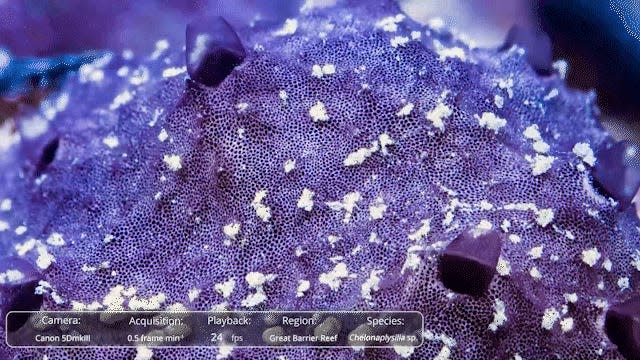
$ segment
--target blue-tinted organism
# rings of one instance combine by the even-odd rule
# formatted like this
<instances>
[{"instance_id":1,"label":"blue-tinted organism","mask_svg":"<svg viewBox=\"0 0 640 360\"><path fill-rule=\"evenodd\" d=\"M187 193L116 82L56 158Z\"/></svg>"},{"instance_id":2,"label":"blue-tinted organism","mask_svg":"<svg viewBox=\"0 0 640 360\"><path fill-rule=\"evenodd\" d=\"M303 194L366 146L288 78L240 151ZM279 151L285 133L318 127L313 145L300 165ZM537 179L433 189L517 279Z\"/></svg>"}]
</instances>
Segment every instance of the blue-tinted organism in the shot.
<instances>
[{"instance_id":1,"label":"blue-tinted organism","mask_svg":"<svg viewBox=\"0 0 640 360\"><path fill-rule=\"evenodd\" d=\"M358 349L243 349L224 344L219 348L181 349L0 349L0 358L99 359L434 359L545 359L633 358L634 353L619 347L628 332L625 321L604 323L605 315L636 296L640 265L638 218L631 206L606 187L616 179L599 180L593 169L610 162L598 153L615 143L599 124L595 95L566 88L562 68L556 62L546 76L533 70L523 48L479 49L444 28L417 25L391 1L366 2L346 1L328 9L304 6L301 12L272 26L262 23L231 26L238 39L230 48L244 50L243 59L211 82L186 68L184 44L155 39L151 53L119 52L84 65L36 111L15 119L17 132L3 132L0 180L0 251L28 262L42 274L36 290L43 297L42 309L113 310L191 309L416 310L425 314L424 345L418 348ZM477 261L481 285L478 290L446 285L442 272L453 271L442 258L474 229L490 235ZM622 306L625 319L636 316L638 308ZM631 165L621 160L612 169L628 169ZM460 259L472 258L466 245Z\"/></svg>"}]
</instances>

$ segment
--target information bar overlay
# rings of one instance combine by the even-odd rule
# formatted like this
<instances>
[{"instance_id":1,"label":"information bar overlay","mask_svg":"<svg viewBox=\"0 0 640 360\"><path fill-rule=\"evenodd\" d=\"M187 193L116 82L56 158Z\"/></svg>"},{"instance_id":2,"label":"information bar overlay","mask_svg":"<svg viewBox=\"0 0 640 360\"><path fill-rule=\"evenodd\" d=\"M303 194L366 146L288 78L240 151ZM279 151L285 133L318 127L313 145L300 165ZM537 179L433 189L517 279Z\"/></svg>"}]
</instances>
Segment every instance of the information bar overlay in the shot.
<instances>
[{"instance_id":1,"label":"information bar overlay","mask_svg":"<svg viewBox=\"0 0 640 360\"><path fill-rule=\"evenodd\" d=\"M424 318L420 312L404 311L379 312L365 311L252 311L199 312L160 311L12 311L7 314L5 321L6 344L11 347L134 347L138 346L159 347L216 347L220 346L255 347L416 347L422 345Z\"/></svg>"}]
</instances>

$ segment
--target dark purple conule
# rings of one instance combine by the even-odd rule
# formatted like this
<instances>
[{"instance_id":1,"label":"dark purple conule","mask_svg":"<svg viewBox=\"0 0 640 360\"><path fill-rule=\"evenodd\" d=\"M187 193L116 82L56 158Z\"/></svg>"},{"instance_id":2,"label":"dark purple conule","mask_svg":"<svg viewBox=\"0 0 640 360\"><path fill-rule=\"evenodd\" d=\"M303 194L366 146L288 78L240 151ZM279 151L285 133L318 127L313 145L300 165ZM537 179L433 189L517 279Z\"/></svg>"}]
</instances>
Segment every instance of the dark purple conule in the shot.
<instances>
[{"instance_id":1,"label":"dark purple conule","mask_svg":"<svg viewBox=\"0 0 640 360\"><path fill-rule=\"evenodd\" d=\"M487 290L496 272L496 267L501 250L502 242L502 235L494 230L484 231L477 229L470 229L457 236L446 248L440 259L440 275L442 283L448 288L458 293L466 294L474 296L482 296Z\"/></svg>"}]
</instances>

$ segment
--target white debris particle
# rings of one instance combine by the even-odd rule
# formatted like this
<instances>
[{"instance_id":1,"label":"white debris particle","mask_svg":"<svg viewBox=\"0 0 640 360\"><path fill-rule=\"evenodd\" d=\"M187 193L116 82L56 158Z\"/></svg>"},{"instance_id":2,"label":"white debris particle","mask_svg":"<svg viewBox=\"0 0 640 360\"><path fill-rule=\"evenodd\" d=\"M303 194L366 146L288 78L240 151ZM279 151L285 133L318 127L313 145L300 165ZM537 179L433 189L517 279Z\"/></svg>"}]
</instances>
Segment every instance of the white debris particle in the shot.
<instances>
[{"instance_id":1,"label":"white debris particle","mask_svg":"<svg viewBox=\"0 0 640 360\"><path fill-rule=\"evenodd\" d=\"M414 104L410 102L406 103L396 114L397 117L402 117L410 115L410 114L414 108Z\"/></svg>"},{"instance_id":2,"label":"white debris particle","mask_svg":"<svg viewBox=\"0 0 640 360\"><path fill-rule=\"evenodd\" d=\"M117 147L119 145L119 141L117 137L114 135L109 135L102 140L103 144L112 149Z\"/></svg>"},{"instance_id":3,"label":"white debris particle","mask_svg":"<svg viewBox=\"0 0 640 360\"><path fill-rule=\"evenodd\" d=\"M225 299L230 297L235 287L236 283L234 279L230 279L223 283L218 283L214 285L214 289Z\"/></svg>"},{"instance_id":4,"label":"white debris particle","mask_svg":"<svg viewBox=\"0 0 640 360\"><path fill-rule=\"evenodd\" d=\"M16 228L14 231L16 235L22 235L27 231L27 227L23 225L21 225L17 227Z\"/></svg>"},{"instance_id":5,"label":"white debris particle","mask_svg":"<svg viewBox=\"0 0 640 360\"><path fill-rule=\"evenodd\" d=\"M446 105L442 103L438 103L435 108L429 111L426 115L426 119L430 121L434 126L444 132L445 126L443 120L447 118L453 114L453 111Z\"/></svg>"},{"instance_id":6,"label":"white debris particle","mask_svg":"<svg viewBox=\"0 0 640 360\"><path fill-rule=\"evenodd\" d=\"M397 15L384 18L379 21L375 24L376 28L379 28L387 32L396 32L398 27L397 28L397 24L401 22L405 19L405 15L401 14L397 14Z\"/></svg>"},{"instance_id":7,"label":"white debris particle","mask_svg":"<svg viewBox=\"0 0 640 360\"><path fill-rule=\"evenodd\" d=\"M368 157L372 156L375 152L379 150L379 144L377 140L374 140L371 145L371 147L364 147L357 150L351 153L345 158L343 162L344 166L353 166L362 164Z\"/></svg>"},{"instance_id":8,"label":"white debris particle","mask_svg":"<svg viewBox=\"0 0 640 360\"><path fill-rule=\"evenodd\" d=\"M519 243L519 242L523 240L519 237L521 236L517 234L510 234L509 237L509 241L510 241L515 244Z\"/></svg>"},{"instance_id":9,"label":"white debris particle","mask_svg":"<svg viewBox=\"0 0 640 360\"><path fill-rule=\"evenodd\" d=\"M339 236L333 235L329 235L327 238L329 244L332 246L336 243L341 239Z\"/></svg>"},{"instance_id":10,"label":"white debris particle","mask_svg":"<svg viewBox=\"0 0 640 360\"><path fill-rule=\"evenodd\" d=\"M317 64L315 64L312 66L312 70L311 75L317 78L322 78L324 74L323 73L321 66Z\"/></svg>"},{"instance_id":11,"label":"white debris particle","mask_svg":"<svg viewBox=\"0 0 640 360\"><path fill-rule=\"evenodd\" d=\"M170 170L175 171L173 172L180 170L182 167L181 161L181 157L180 156L176 154L171 154L173 155L164 155L163 160Z\"/></svg>"},{"instance_id":12,"label":"white debris particle","mask_svg":"<svg viewBox=\"0 0 640 360\"><path fill-rule=\"evenodd\" d=\"M634 253L634 254L631 255L632 259L630 263L637 271L640 271L640 250L638 250L636 249Z\"/></svg>"},{"instance_id":13,"label":"white debris particle","mask_svg":"<svg viewBox=\"0 0 640 360\"><path fill-rule=\"evenodd\" d=\"M381 197L377 197L372 203L369 207L369 215L370 219L375 220L377 220L382 219L387 209L387 205L384 203L384 199Z\"/></svg>"},{"instance_id":14,"label":"white debris particle","mask_svg":"<svg viewBox=\"0 0 640 360\"><path fill-rule=\"evenodd\" d=\"M412 31L410 35L411 35L411 39L413 40L417 40L421 38L421 32L419 31Z\"/></svg>"},{"instance_id":15,"label":"white debris particle","mask_svg":"<svg viewBox=\"0 0 640 360\"><path fill-rule=\"evenodd\" d=\"M280 90L278 95L281 100L286 102L288 98L288 95L286 91L284 90Z\"/></svg>"},{"instance_id":16,"label":"white debris particle","mask_svg":"<svg viewBox=\"0 0 640 360\"><path fill-rule=\"evenodd\" d=\"M388 151L387 146L395 144L395 141L387 134L385 133L381 133L378 138L380 146L380 149L383 154L384 155L388 155Z\"/></svg>"},{"instance_id":17,"label":"white debris particle","mask_svg":"<svg viewBox=\"0 0 640 360\"><path fill-rule=\"evenodd\" d=\"M629 289L630 285L630 282L628 277L622 277L618 279L617 283L618 287L622 290Z\"/></svg>"},{"instance_id":18,"label":"white debris particle","mask_svg":"<svg viewBox=\"0 0 640 360\"><path fill-rule=\"evenodd\" d=\"M166 141L168 138L169 137L167 131L163 128L162 128L158 136L158 140L162 142Z\"/></svg>"},{"instance_id":19,"label":"white debris particle","mask_svg":"<svg viewBox=\"0 0 640 360\"><path fill-rule=\"evenodd\" d=\"M540 272L537 268L538 267L531 267L529 271L530 276L535 279L538 280L542 278L542 274Z\"/></svg>"},{"instance_id":20,"label":"white debris particle","mask_svg":"<svg viewBox=\"0 0 640 360\"><path fill-rule=\"evenodd\" d=\"M188 297L190 302L192 302L196 300L199 296L201 292L201 290L196 288L193 288L188 291Z\"/></svg>"},{"instance_id":21,"label":"white debris particle","mask_svg":"<svg viewBox=\"0 0 640 360\"><path fill-rule=\"evenodd\" d=\"M411 346L399 345L395 344L394 343L393 348L396 353L397 354L403 358L409 358L414 352L415 348Z\"/></svg>"},{"instance_id":22,"label":"white debris particle","mask_svg":"<svg viewBox=\"0 0 640 360\"><path fill-rule=\"evenodd\" d=\"M408 235L408 239L414 241L415 241L419 240L428 235L431 229L430 226L431 219L424 219L422 220L421 221L421 226L416 230Z\"/></svg>"},{"instance_id":23,"label":"white debris particle","mask_svg":"<svg viewBox=\"0 0 640 360\"><path fill-rule=\"evenodd\" d=\"M474 116L478 121L480 126L486 129L493 130L496 134L500 128L506 126L506 120L501 118L497 116L491 112L482 112L482 116L474 115Z\"/></svg>"},{"instance_id":24,"label":"white debris particle","mask_svg":"<svg viewBox=\"0 0 640 360\"><path fill-rule=\"evenodd\" d=\"M459 47L452 47L450 48L443 46L441 42L435 39L433 42L435 49L439 56L439 61L444 61L449 58L457 58L463 61L467 60L466 59L466 55L463 48Z\"/></svg>"},{"instance_id":25,"label":"white debris particle","mask_svg":"<svg viewBox=\"0 0 640 360\"><path fill-rule=\"evenodd\" d=\"M579 142L575 144L572 150L573 153L580 158L586 163L591 166L595 166L596 159L593 151L588 143Z\"/></svg>"},{"instance_id":26,"label":"white debris particle","mask_svg":"<svg viewBox=\"0 0 640 360\"><path fill-rule=\"evenodd\" d=\"M535 152L543 154L546 153L550 150L550 146L545 142L542 140L537 140L539 141L535 141L532 146Z\"/></svg>"},{"instance_id":27,"label":"white debris particle","mask_svg":"<svg viewBox=\"0 0 640 360\"><path fill-rule=\"evenodd\" d=\"M379 290L379 284L382 279L378 276L384 273L384 270L371 270L369 277L361 286L361 297L366 300L372 300L372 292Z\"/></svg>"},{"instance_id":28,"label":"white debris particle","mask_svg":"<svg viewBox=\"0 0 640 360\"><path fill-rule=\"evenodd\" d=\"M137 349L136 354L134 360L151 360L153 356L153 350L148 347L144 346L137 346L136 349Z\"/></svg>"},{"instance_id":29,"label":"white debris particle","mask_svg":"<svg viewBox=\"0 0 640 360\"><path fill-rule=\"evenodd\" d=\"M299 279L298 284L296 291L296 297L303 297L305 292L310 288L310 282L307 280L300 280Z\"/></svg>"},{"instance_id":30,"label":"white debris particle","mask_svg":"<svg viewBox=\"0 0 640 360\"><path fill-rule=\"evenodd\" d=\"M568 332L572 330L574 325L574 321L573 318L569 317L566 318L561 320L560 322L560 326L563 333L564 333Z\"/></svg>"},{"instance_id":31,"label":"white debris particle","mask_svg":"<svg viewBox=\"0 0 640 360\"><path fill-rule=\"evenodd\" d=\"M235 105L238 114L244 113L248 108L249 106L249 104L245 102L241 102L243 103L239 103Z\"/></svg>"},{"instance_id":32,"label":"white debris particle","mask_svg":"<svg viewBox=\"0 0 640 360\"><path fill-rule=\"evenodd\" d=\"M346 264L342 262L337 264L330 272L326 273L321 273L319 276L319 282L328 286L334 291L337 291L341 284L343 279L349 276L348 270Z\"/></svg>"},{"instance_id":33,"label":"white debris particle","mask_svg":"<svg viewBox=\"0 0 640 360\"><path fill-rule=\"evenodd\" d=\"M283 36L292 35L296 32L298 27L298 23L297 19L286 19L282 27L279 29L273 32L273 35L278 36Z\"/></svg>"},{"instance_id":34,"label":"white debris particle","mask_svg":"<svg viewBox=\"0 0 640 360\"><path fill-rule=\"evenodd\" d=\"M255 210L257 216L262 219L263 222L268 222L271 217L271 209L262 202L267 195L267 190L261 190L257 191L251 204L252 208Z\"/></svg>"},{"instance_id":35,"label":"white debris particle","mask_svg":"<svg viewBox=\"0 0 640 360\"><path fill-rule=\"evenodd\" d=\"M331 75L335 74L336 70L335 65L333 64L326 64L322 66L322 70L323 74L327 75Z\"/></svg>"},{"instance_id":36,"label":"white debris particle","mask_svg":"<svg viewBox=\"0 0 640 360\"><path fill-rule=\"evenodd\" d=\"M127 103L133 99L133 94L127 90L125 90L125 91L119 94L114 98L112 103L111 103L109 108L110 110L114 110Z\"/></svg>"},{"instance_id":37,"label":"white debris particle","mask_svg":"<svg viewBox=\"0 0 640 360\"><path fill-rule=\"evenodd\" d=\"M582 251L581 256L582 261L586 264L592 267L598 262L601 257L600 253L596 247L595 247Z\"/></svg>"},{"instance_id":38,"label":"white debris particle","mask_svg":"<svg viewBox=\"0 0 640 360\"><path fill-rule=\"evenodd\" d=\"M407 253L407 257L403 265L403 267L400 274L404 274L404 273L406 269L417 270L421 263L421 259L419 255L414 252L414 247L413 246L408 249Z\"/></svg>"},{"instance_id":39,"label":"white debris particle","mask_svg":"<svg viewBox=\"0 0 640 360\"><path fill-rule=\"evenodd\" d=\"M509 275L511 271L510 262L507 260L501 257L499 257L496 267L496 270L499 275L503 276L507 276Z\"/></svg>"},{"instance_id":40,"label":"white debris particle","mask_svg":"<svg viewBox=\"0 0 640 360\"><path fill-rule=\"evenodd\" d=\"M481 210L492 210L494 207L495 206L486 200L482 200L479 205Z\"/></svg>"},{"instance_id":41,"label":"white debris particle","mask_svg":"<svg viewBox=\"0 0 640 360\"><path fill-rule=\"evenodd\" d=\"M296 161L292 159L289 159L285 161L284 165L284 169L285 173L288 173L294 170L296 166Z\"/></svg>"},{"instance_id":42,"label":"white debris particle","mask_svg":"<svg viewBox=\"0 0 640 360\"><path fill-rule=\"evenodd\" d=\"M352 216L353 211L356 205L356 203L362 199L360 192L350 192L343 196L342 201L334 201L325 203L328 207L335 211L339 211L344 210L345 214L343 220L344 223L348 223Z\"/></svg>"},{"instance_id":43,"label":"white debris particle","mask_svg":"<svg viewBox=\"0 0 640 360\"><path fill-rule=\"evenodd\" d=\"M507 233L508 232L511 225L511 224L510 220L506 219L504 219L500 226L503 231L503 232Z\"/></svg>"},{"instance_id":44,"label":"white debris particle","mask_svg":"<svg viewBox=\"0 0 640 360\"><path fill-rule=\"evenodd\" d=\"M399 46L405 47L404 46L411 40L407 37L403 36L394 36L390 41L391 46L395 48Z\"/></svg>"},{"instance_id":45,"label":"white debris particle","mask_svg":"<svg viewBox=\"0 0 640 360\"><path fill-rule=\"evenodd\" d=\"M223 232L228 238L235 239L235 238L239 233L241 229L241 224L238 222L233 222L224 226L223 227Z\"/></svg>"},{"instance_id":46,"label":"white debris particle","mask_svg":"<svg viewBox=\"0 0 640 360\"><path fill-rule=\"evenodd\" d=\"M0 203L0 211L6 212L11 210L12 206L12 200L7 198L8 199L3 199Z\"/></svg>"},{"instance_id":47,"label":"white debris particle","mask_svg":"<svg viewBox=\"0 0 640 360\"><path fill-rule=\"evenodd\" d=\"M559 91L558 90L554 88L548 94L544 96L543 100L547 101L554 98L559 95Z\"/></svg>"},{"instance_id":48,"label":"white debris particle","mask_svg":"<svg viewBox=\"0 0 640 360\"><path fill-rule=\"evenodd\" d=\"M610 259L605 259L603 262L602 267L609 272L612 270L612 263Z\"/></svg>"},{"instance_id":49,"label":"white debris particle","mask_svg":"<svg viewBox=\"0 0 640 360\"><path fill-rule=\"evenodd\" d=\"M500 109L502 109L504 105L504 99L503 97L499 95L495 95L494 98L494 104Z\"/></svg>"},{"instance_id":50,"label":"white debris particle","mask_svg":"<svg viewBox=\"0 0 640 360\"><path fill-rule=\"evenodd\" d=\"M245 279L248 284L250 288L256 288L261 286L267 281L273 280L276 276L273 274L266 275L260 272L250 272L246 274Z\"/></svg>"},{"instance_id":51,"label":"white debris particle","mask_svg":"<svg viewBox=\"0 0 640 360\"><path fill-rule=\"evenodd\" d=\"M544 329L548 330L552 329L556 321L559 319L560 315L558 311L554 308L547 308L544 312L542 319L541 325Z\"/></svg>"},{"instance_id":52,"label":"white debris particle","mask_svg":"<svg viewBox=\"0 0 640 360\"><path fill-rule=\"evenodd\" d=\"M109 243L115 239L115 236L111 234L106 234L103 239L104 244L105 243Z\"/></svg>"},{"instance_id":53,"label":"white debris particle","mask_svg":"<svg viewBox=\"0 0 640 360\"><path fill-rule=\"evenodd\" d=\"M506 322L507 318L505 311L506 310L504 302L496 297L494 305L494 317L492 323L490 323L488 327L491 331L496 332L498 327L502 326Z\"/></svg>"},{"instance_id":54,"label":"white debris particle","mask_svg":"<svg viewBox=\"0 0 640 360\"><path fill-rule=\"evenodd\" d=\"M563 295L566 301L570 303L575 303L578 301L578 297L576 293L566 293Z\"/></svg>"},{"instance_id":55,"label":"white debris particle","mask_svg":"<svg viewBox=\"0 0 640 360\"><path fill-rule=\"evenodd\" d=\"M184 66L182 67L172 67L164 69L162 73L162 77L165 78L173 77L182 74L186 72L186 67Z\"/></svg>"},{"instance_id":56,"label":"white debris particle","mask_svg":"<svg viewBox=\"0 0 640 360\"><path fill-rule=\"evenodd\" d=\"M46 243L53 246L61 246L65 245L65 242L62 235L58 233L54 232L47 238Z\"/></svg>"},{"instance_id":57,"label":"white debris particle","mask_svg":"<svg viewBox=\"0 0 640 360\"><path fill-rule=\"evenodd\" d=\"M329 119L328 115L327 114L325 106L321 101L317 101L315 105L312 106L309 110L309 114L312 119L314 122L323 121L328 121Z\"/></svg>"},{"instance_id":58,"label":"white debris particle","mask_svg":"<svg viewBox=\"0 0 640 360\"><path fill-rule=\"evenodd\" d=\"M560 76L561 79L565 79L568 68L568 64L567 61L563 60L558 60L552 63L552 67L557 71Z\"/></svg>"},{"instance_id":59,"label":"white debris particle","mask_svg":"<svg viewBox=\"0 0 640 360\"><path fill-rule=\"evenodd\" d=\"M305 188L304 188L300 197L297 203L297 207L303 209L307 211L311 211L313 207L314 204L313 197L315 193L309 189Z\"/></svg>"},{"instance_id":60,"label":"white debris particle","mask_svg":"<svg viewBox=\"0 0 640 360\"><path fill-rule=\"evenodd\" d=\"M498 87L501 89L506 90L509 98L511 99L513 96L513 88L514 82L513 78L510 78L506 79L500 79L498 82Z\"/></svg>"},{"instance_id":61,"label":"white debris particle","mask_svg":"<svg viewBox=\"0 0 640 360\"><path fill-rule=\"evenodd\" d=\"M23 273L18 270L14 269L8 269L8 270L2 273L0 273L0 284L13 283L21 280L25 277Z\"/></svg>"},{"instance_id":62,"label":"white debris particle","mask_svg":"<svg viewBox=\"0 0 640 360\"><path fill-rule=\"evenodd\" d=\"M525 138L536 141L542 140L541 135L539 131L538 126L537 124L533 124L526 128L523 134Z\"/></svg>"},{"instance_id":63,"label":"white debris particle","mask_svg":"<svg viewBox=\"0 0 640 360\"><path fill-rule=\"evenodd\" d=\"M440 351L433 360L447 360L450 358L451 352L449 346L445 345L444 344Z\"/></svg>"},{"instance_id":64,"label":"white debris particle","mask_svg":"<svg viewBox=\"0 0 640 360\"><path fill-rule=\"evenodd\" d=\"M39 268L43 269L47 269L54 261L55 263L55 259L53 255L49 253L46 246L38 246L37 249L38 257L36 260L36 264Z\"/></svg>"},{"instance_id":65,"label":"white debris particle","mask_svg":"<svg viewBox=\"0 0 640 360\"><path fill-rule=\"evenodd\" d=\"M150 56L151 59L154 60L158 59L169 47L169 43L167 39L159 39L155 44L155 49L153 53Z\"/></svg>"},{"instance_id":66,"label":"white debris particle","mask_svg":"<svg viewBox=\"0 0 640 360\"><path fill-rule=\"evenodd\" d=\"M555 157L536 154L531 163L532 173L535 176L541 175L547 172L551 168L553 163L556 159Z\"/></svg>"},{"instance_id":67,"label":"white debris particle","mask_svg":"<svg viewBox=\"0 0 640 360\"><path fill-rule=\"evenodd\" d=\"M543 251L544 245L539 245L539 246L531 248L528 254L533 260L541 258Z\"/></svg>"}]
</instances>

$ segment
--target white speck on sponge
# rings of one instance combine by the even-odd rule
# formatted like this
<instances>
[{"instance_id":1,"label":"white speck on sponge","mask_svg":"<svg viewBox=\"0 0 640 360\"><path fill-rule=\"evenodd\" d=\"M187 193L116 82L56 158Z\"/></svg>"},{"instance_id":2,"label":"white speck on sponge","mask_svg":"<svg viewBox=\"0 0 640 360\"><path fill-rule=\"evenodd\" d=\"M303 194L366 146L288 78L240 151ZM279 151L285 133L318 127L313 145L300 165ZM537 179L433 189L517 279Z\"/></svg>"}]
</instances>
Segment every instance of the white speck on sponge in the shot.
<instances>
[{"instance_id":1,"label":"white speck on sponge","mask_svg":"<svg viewBox=\"0 0 640 360\"><path fill-rule=\"evenodd\" d=\"M296 166L296 161L292 159L289 159L285 161L284 165L284 169L285 173L288 173L294 170Z\"/></svg>"},{"instance_id":2,"label":"white speck on sponge","mask_svg":"<svg viewBox=\"0 0 640 360\"><path fill-rule=\"evenodd\" d=\"M548 208L546 209L540 209L537 213L536 221L540 226L545 227L554 220L554 212L552 209Z\"/></svg>"},{"instance_id":3,"label":"white speck on sponge","mask_svg":"<svg viewBox=\"0 0 640 360\"><path fill-rule=\"evenodd\" d=\"M148 347L144 346L138 346L136 347L137 351L134 360L148 360L152 359L153 355L153 350Z\"/></svg>"},{"instance_id":4,"label":"white speck on sponge","mask_svg":"<svg viewBox=\"0 0 640 360\"><path fill-rule=\"evenodd\" d=\"M6 212L11 210L12 206L12 200L7 198L8 199L3 199L1 203L0 201L0 211Z\"/></svg>"},{"instance_id":5,"label":"white speck on sponge","mask_svg":"<svg viewBox=\"0 0 640 360\"><path fill-rule=\"evenodd\" d=\"M163 160L170 170L175 171L173 172L180 170L182 167L181 161L181 157L179 155L173 154L171 155L164 155Z\"/></svg>"},{"instance_id":6,"label":"white speck on sponge","mask_svg":"<svg viewBox=\"0 0 640 360\"><path fill-rule=\"evenodd\" d=\"M630 282L628 277L622 277L618 279L617 283L618 287L622 290L629 289L630 285Z\"/></svg>"},{"instance_id":7,"label":"white speck on sponge","mask_svg":"<svg viewBox=\"0 0 640 360\"><path fill-rule=\"evenodd\" d=\"M544 312L541 325L542 327L543 328L547 330L551 330L556 322L560 316L559 312L554 308L547 308Z\"/></svg>"},{"instance_id":8,"label":"white speck on sponge","mask_svg":"<svg viewBox=\"0 0 640 360\"><path fill-rule=\"evenodd\" d=\"M494 98L494 104L500 109L502 109L504 104L504 99L503 97L499 95L495 95Z\"/></svg>"},{"instance_id":9,"label":"white speck on sponge","mask_svg":"<svg viewBox=\"0 0 640 360\"><path fill-rule=\"evenodd\" d=\"M569 317L566 318L560 321L560 326L563 333L565 333L572 330L574 325L574 323L573 318Z\"/></svg>"},{"instance_id":10,"label":"white speck on sponge","mask_svg":"<svg viewBox=\"0 0 640 360\"><path fill-rule=\"evenodd\" d=\"M310 287L310 282L307 280L300 280L299 279L298 284L296 291L296 297L300 297L304 296L304 294Z\"/></svg>"},{"instance_id":11,"label":"white speck on sponge","mask_svg":"<svg viewBox=\"0 0 640 360\"><path fill-rule=\"evenodd\" d=\"M230 297L235 287L235 281L234 279L230 279L223 283L219 283L214 285L214 289L225 299Z\"/></svg>"},{"instance_id":12,"label":"white speck on sponge","mask_svg":"<svg viewBox=\"0 0 640 360\"><path fill-rule=\"evenodd\" d=\"M494 317L492 323L488 327L491 331L496 332L498 327L502 326L506 322L507 318L505 311L506 310L505 305L503 301L499 299L495 299L494 308Z\"/></svg>"},{"instance_id":13,"label":"white speck on sponge","mask_svg":"<svg viewBox=\"0 0 640 360\"><path fill-rule=\"evenodd\" d=\"M368 157L372 156L375 152L379 150L379 144L377 140L374 140L369 148L365 147L359 149L347 155L343 162L344 166L353 166L362 164Z\"/></svg>"},{"instance_id":14,"label":"white speck on sponge","mask_svg":"<svg viewBox=\"0 0 640 360\"><path fill-rule=\"evenodd\" d=\"M452 115L453 111L446 105L441 103L438 103L435 108L429 111L426 115L426 119L432 122L433 126L444 132L445 127L443 121L445 119Z\"/></svg>"},{"instance_id":15,"label":"white speck on sponge","mask_svg":"<svg viewBox=\"0 0 640 360\"><path fill-rule=\"evenodd\" d=\"M397 48L398 46L402 46L403 47L408 43L410 39L408 37L402 36L394 36L390 41L390 43L392 47Z\"/></svg>"},{"instance_id":16,"label":"white speck on sponge","mask_svg":"<svg viewBox=\"0 0 640 360\"><path fill-rule=\"evenodd\" d=\"M426 236L427 236L431 229L430 227L430 223L431 219L425 219L421 221L421 225L417 230L412 233L409 234L408 237L409 240L416 241L421 239Z\"/></svg>"},{"instance_id":17,"label":"white speck on sponge","mask_svg":"<svg viewBox=\"0 0 640 360\"><path fill-rule=\"evenodd\" d=\"M268 222L271 217L271 209L263 203L264 198L268 195L266 190L261 190L257 191L251 205L255 211L257 216L263 220L261 221Z\"/></svg>"},{"instance_id":18,"label":"white speck on sponge","mask_svg":"<svg viewBox=\"0 0 640 360\"><path fill-rule=\"evenodd\" d=\"M117 147L119 145L119 141L117 137L114 135L109 135L102 140L103 144L112 149Z\"/></svg>"},{"instance_id":19,"label":"white speck on sponge","mask_svg":"<svg viewBox=\"0 0 640 360\"><path fill-rule=\"evenodd\" d=\"M528 254L531 258L532 259L538 259L542 257L543 249L544 249L544 245L539 245L539 246L531 248Z\"/></svg>"},{"instance_id":20,"label":"white speck on sponge","mask_svg":"<svg viewBox=\"0 0 640 360\"><path fill-rule=\"evenodd\" d=\"M500 128L506 126L506 120L497 116L493 113L489 112L483 112L481 116L475 115L474 116L478 121L480 126L494 131L496 134Z\"/></svg>"},{"instance_id":21,"label":"white speck on sponge","mask_svg":"<svg viewBox=\"0 0 640 360\"><path fill-rule=\"evenodd\" d=\"M507 260L501 257L499 257L496 267L496 270L499 275L503 276L507 276L509 275L511 271L510 262Z\"/></svg>"},{"instance_id":22,"label":"white speck on sponge","mask_svg":"<svg viewBox=\"0 0 640 360\"><path fill-rule=\"evenodd\" d=\"M378 276L384 273L384 270L371 270L369 277L361 286L361 297L366 300L372 300L372 294L371 296L372 291L376 291L379 290L379 284L382 279Z\"/></svg>"},{"instance_id":23,"label":"white speck on sponge","mask_svg":"<svg viewBox=\"0 0 640 360\"><path fill-rule=\"evenodd\" d=\"M237 236L241 229L241 224L238 222L233 222L229 224L228 224L223 227L223 233L228 237L233 239Z\"/></svg>"},{"instance_id":24,"label":"white speck on sponge","mask_svg":"<svg viewBox=\"0 0 640 360\"><path fill-rule=\"evenodd\" d=\"M346 264L342 262L336 264L330 272L324 273L319 274L319 282L328 286L334 291L337 291L341 284L343 279L349 276L348 270Z\"/></svg>"},{"instance_id":25,"label":"white speck on sponge","mask_svg":"<svg viewBox=\"0 0 640 360\"><path fill-rule=\"evenodd\" d=\"M311 211L313 207L314 204L313 197L315 194L314 192L306 188L304 188L300 197L297 203L297 207L303 209L307 211Z\"/></svg>"},{"instance_id":26,"label":"white speck on sponge","mask_svg":"<svg viewBox=\"0 0 640 360\"><path fill-rule=\"evenodd\" d=\"M167 131L163 128L160 132L158 136L158 140L162 142L166 141L168 139L168 135Z\"/></svg>"},{"instance_id":27,"label":"white speck on sponge","mask_svg":"<svg viewBox=\"0 0 640 360\"><path fill-rule=\"evenodd\" d=\"M601 257L600 253L596 247L595 247L582 251L581 256L583 262L589 266L592 267L598 262Z\"/></svg>"},{"instance_id":28,"label":"white speck on sponge","mask_svg":"<svg viewBox=\"0 0 640 360\"><path fill-rule=\"evenodd\" d=\"M396 114L397 117L402 117L410 115L410 114L414 108L414 104L410 102L406 103Z\"/></svg>"},{"instance_id":29,"label":"white speck on sponge","mask_svg":"<svg viewBox=\"0 0 640 360\"><path fill-rule=\"evenodd\" d=\"M273 35L278 36L283 36L292 35L296 32L298 27L298 23L297 19L286 19L282 27L273 33Z\"/></svg>"},{"instance_id":30,"label":"white speck on sponge","mask_svg":"<svg viewBox=\"0 0 640 360\"><path fill-rule=\"evenodd\" d=\"M377 22L375 25L376 28L380 28L384 31L389 32L396 32L397 30L397 24L401 22L405 19L405 15L401 14L397 14L397 15L384 18Z\"/></svg>"},{"instance_id":31,"label":"white speck on sponge","mask_svg":"<svg viewBox=\"0 0 640 360\"><path fill-rule=\"evenodd\" d=\"M387 205L384 203L384 199L381 197L377 197L369 207L369 213L370 219L375 220L377 220L382 219L387 209Z\"/></svg>"},{"instance_id":32,"label":"white speck on sponge","mask_svg":"<svg viewBox=\"0 0 640 360\"><path fill-rule=\"evenodd\" d=\"M595 166L596 158L594 157L594 153L589 144L581 142L575 144L572 151L575 155L579 157L586 163L591 166Z\"/></svg>"},{"instance_id":33,"label":"white speck on sponge","mask_svg":"<svg viewBox=\"0 0 640 360\"><path fill-rule=\"evenodd\" d=\"M65 245L65 242L61 234L53 232L48 238L47 237L46 243L53 246L61 246Z\"/></svg>"},{"instance_id":34,"label":"white speck on sponge","mask_svg":"<svg viewBox=\"0 0 640 360\"><path fill-rule=\"evenodd\" d=\"M325 105L320 101L317 101L309 110L309 114L312 119L314 122L323 121L328 121L329 117L326 111Z\"/></svg>"},{"instance_id":35,"label":"white speck on sponge","mask_svg":"<svg viewBox=\"0 0 640 360\"><path fill-rule=\"evenodd\" d=\"M536 154L531 164L532 174L535 176L541 175L547 172L551 168L553 163L556 159L555 157Z\"/></svg>"}]
</instances>

